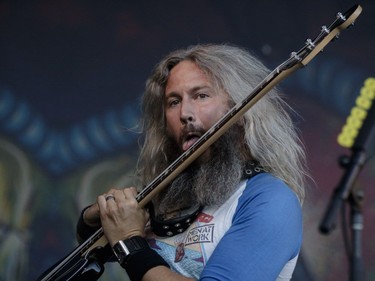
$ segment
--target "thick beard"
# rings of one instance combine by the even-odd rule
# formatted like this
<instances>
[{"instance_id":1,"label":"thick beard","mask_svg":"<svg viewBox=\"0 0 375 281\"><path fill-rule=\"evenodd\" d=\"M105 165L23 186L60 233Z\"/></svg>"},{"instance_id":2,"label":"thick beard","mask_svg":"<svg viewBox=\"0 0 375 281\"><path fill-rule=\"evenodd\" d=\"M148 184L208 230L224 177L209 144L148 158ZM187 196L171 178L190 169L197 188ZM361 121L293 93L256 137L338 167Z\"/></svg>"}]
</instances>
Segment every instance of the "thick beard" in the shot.
<instances>
[{"instance_id":1,"label":"thick beard","mask_svg":"<svg viewBox=\"0 0 375 281\"><path fill-rule=\"evenodd\" d=\"M229 131L218 139L209 149L209 159L203 161L199 158L193 163L174 180L171 185L158 195L155 201L156 213L160 215L178 210L195 206L210 206L222 204L226 201L237 187L242 177L243 168L245 163L244 154L242 150L243 144L243 136L238 126L233 126ZM177 146L172 146L174 150Z\"/></svg>"}]
</instances>

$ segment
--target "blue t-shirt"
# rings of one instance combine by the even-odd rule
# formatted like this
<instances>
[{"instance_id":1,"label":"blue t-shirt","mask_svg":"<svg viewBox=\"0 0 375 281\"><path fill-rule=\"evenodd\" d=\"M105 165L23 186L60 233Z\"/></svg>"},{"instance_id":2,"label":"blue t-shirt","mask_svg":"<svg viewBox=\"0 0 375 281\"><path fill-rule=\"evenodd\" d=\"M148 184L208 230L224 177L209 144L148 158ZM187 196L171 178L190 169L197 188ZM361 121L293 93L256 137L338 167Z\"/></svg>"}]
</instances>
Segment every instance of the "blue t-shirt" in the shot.
<instances>
[{"instance_id":1,"label":"blue t-shirt","mask_svg":"<svg viewBox=\"0 0 375 281\"><path fill-rule=\"evenodd\" d=\"M165 238L158 237L152 234L148 237L150 245L167 261L173 270L187 277L192 277L203 281L220 280L245 281L290 280L300 249L302 241L302 215L300 202L294 192L279 179L267 173L262 173L246 181L243 181L231 197L222 206L204 208L202 212L190 227L184 232L176 236Z\"/></svg>"}]
</instances>

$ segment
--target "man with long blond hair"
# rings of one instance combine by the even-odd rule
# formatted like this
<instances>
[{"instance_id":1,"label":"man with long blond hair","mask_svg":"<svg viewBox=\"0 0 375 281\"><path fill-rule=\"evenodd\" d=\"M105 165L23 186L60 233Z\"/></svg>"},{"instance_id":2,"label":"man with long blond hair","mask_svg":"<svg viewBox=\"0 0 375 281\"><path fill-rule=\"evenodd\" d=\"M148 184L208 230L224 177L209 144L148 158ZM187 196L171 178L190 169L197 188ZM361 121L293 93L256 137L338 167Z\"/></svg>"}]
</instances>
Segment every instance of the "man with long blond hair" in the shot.
<instances>
[{"instance_id":1,"label":"man with long blond hair","mask_svg":"<svg viewBox=\"0 0 375 281\"><path fill-rule=\"evenodd\" d=\"M249 111L162 191L155 196L147 210L140 208L136 198L137 188L113 189L98 197L97 202L84 210L77 226L78 237L85 239L99 227L103 227L104 233L120 264L126 271L132 281L141 280L234 280L291 280L302 242L302 224L301 205L304 198L305 154L290 115L290 109L277 90L273 89L252 107ZM268 74L267 68L256 58L246 50L234 46L224 45L197 45L170 53L156 67L148 80L142 102L144 139L138 163L139 188L145 186L161 173L182 153L187 150L233 106L247 96Z\"/></svg>"}]
</instances>

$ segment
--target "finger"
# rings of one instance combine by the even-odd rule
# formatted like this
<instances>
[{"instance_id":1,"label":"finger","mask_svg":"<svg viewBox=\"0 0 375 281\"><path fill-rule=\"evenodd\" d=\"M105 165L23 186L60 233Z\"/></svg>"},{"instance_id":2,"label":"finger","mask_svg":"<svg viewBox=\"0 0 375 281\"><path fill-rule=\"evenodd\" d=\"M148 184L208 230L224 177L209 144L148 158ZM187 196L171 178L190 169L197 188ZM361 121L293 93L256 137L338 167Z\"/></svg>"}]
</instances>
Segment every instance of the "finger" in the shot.
<instances>
[{"instance_id":1,"label":"finger","mask_svg":"<svg viewBox=\"0 0 375 281\"><path fill-rule=\"evenodd\" d=\"M106 201L112 200L116 201L116 198L119 198L119 195L121 198L122 193L121 189L119 189L111 188L109 191L102 195L104 196Z\"/></svg>"},{"instance_id":2,"label":"finger","mask_svg":"<svg viewBox=\"0 0 375 281\"><path fill-rule=\"evenodd\" d=\"M124 190L123 188L123 193L126 199L131 199L135 198L136 194L134 191L134 188L125 188Z\"/></svg>"},{"instance_id":3,"label":"finger","mask_svg":"<svg viewBox=\"0 0 375 281\"><path fill-rule=\"evenodd\" d=\"M86 224L93 227L100 225L100 216L99 211L100 213L99 206L97 203L95 203L85 210L83 214L83 219Z\"/></svg>"},{"instance_id":4,"label":"finger","mask_svg":"<svg viewBox=\"0 0 375 281\"><path fill-rule=\"evenodd\" d=\"M118 193L120 192L116 192L112 194L108 194L104 195L105 200L106 202L106 206L108 207L112 207L112 208L116 206L122 199L123 201L121 194Z\"/></svg>"},{"instance_id":5,"label":"finger","mask_svg":"<svg viewBox=\"0 0 375 281\"><path fill-rule=\"evenodd\" d=\"M103 195L98 196L97 201L98 205L102 207L106 207L108 204L115 203L116 199L115 190L112 189L111 192L102 194Z\"/></svg>"},{"instance_id":6,"label":"finger","mask_svg":"<svg viewBox=\"0 0 375 281\"><path fill-rule=\"evenodd\" d=\"M136 188L135 187L131 187L129 188L132 192L134 197L137 196L138 192Z\"/></svg>"},{"instance_id":7,"label":"finger","mask_svg":"<svg viewBox=\"0 0 375 281\"><path fill-rule=\"evenodd\" d=\"M99 207L99 211L101 212L103 208L105 208L107 204L107 202L105 198L106 195L104 194L100 195L97 198L97 203Z\"/></svg>"},{"instance_id":8,"label":"finger","mask_svg":"<svg viewBox=\"0 0 375 281\"><path fill-rule=\"evenodd\" d=\"M104 196L106 201L110 200L114 200L115 202L115 198L113 194L107 194Z\"/></svg>"},{"instance_id":9,"label":"finger","mask_svg":"<svg viewBox=\"0 0 375 281\"><path fill-rule=\"evenodd\" d=\"M124 195L123 190L119 189L120 190L116 190L114 194L113 194L115 199L118 202L122 201L126 199L125 194Z\"/></svg>"},{"instance_id":10,"label":"finger","mask_svg":"<svg viewBox=\"0 0 375 281\"><path fill-rule=\"evenodd\" d=\"M112 216L110 215L117 207L116 196L113 194L103 194L99 196L98 197L97 202L99 206L100 214L100 218L103 222L103 218L108 216Z\"/></svg>"},{"instance_id":11,"label":"finger","mask_svg":"<svg viewBox=\"0 0 375 281\"><path fill-rule=\"evenodd\" d=\"M112 188L108 190L105 194L111 194L115 196L118 191L122 189L117 188L113 188L112 186Z\"/></svg>"}]
</instances>

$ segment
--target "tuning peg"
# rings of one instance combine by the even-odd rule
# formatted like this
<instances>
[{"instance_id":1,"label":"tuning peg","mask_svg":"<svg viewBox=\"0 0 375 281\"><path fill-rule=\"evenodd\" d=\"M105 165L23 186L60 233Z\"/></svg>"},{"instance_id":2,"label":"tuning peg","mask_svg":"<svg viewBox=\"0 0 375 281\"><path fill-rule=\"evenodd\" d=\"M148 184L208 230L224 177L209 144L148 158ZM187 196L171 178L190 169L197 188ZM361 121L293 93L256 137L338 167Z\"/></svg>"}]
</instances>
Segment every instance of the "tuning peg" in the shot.
<instances>
[{"instance_id":1,"label":"tuning peg","mask_svg":"<svg viewBox=\"0 0 375 281\"><path fill-rule=\"evenodd\" d=\"M321 31L326 34L329 34L330 32L330 31L326 26L322 26L322 27Z\"/></svg>"},{"instance_id":2,"label":"tuning peg","mask_svg":"<svg viewBox=\"0 0 375 281\"><path fill-rule=\"evenodd\" d=\"M354 26L355 25L355 21L353 21L350 25L349 24L347 28L350 28Z\"/></svg>"},{"instance_id":3,"label":"tuning peg","mask_svg":"<svg viewBox=\"0 0 375 281\"><path fill-rule=\"evenodd\" d=\"M338 18L336 19L341 19L342 21L346 21L346 17L340 12L338 12L336 16Z\"/></svg>"},{"instance_id":4,"label":"tuning peg","mask_svg":"<svg viewBox=\"0 0 375 281\"><path fill-rule=\"evenodd\" d=\"M315 44L314 43L311 39L307 39L305 45L306 43L306 45L309 50L313 50L315 48Z\"/></svg>"},{"instance_id":5,"label":"tuning peg","mask_svg":"<svg viewBox=\"0 0 375 281\"><path fill-rule=\"evenodd\" d=\"M297 61L301 61L302 59L298 54L297 52L293 52L290 54L290 58L292 58L296 60Z\"/></svg>"}]
</instances>

